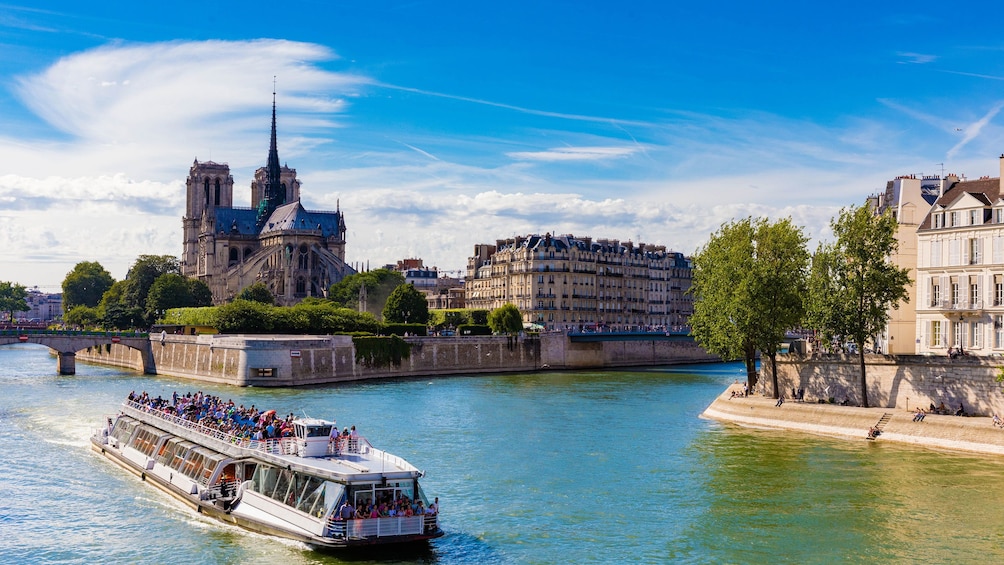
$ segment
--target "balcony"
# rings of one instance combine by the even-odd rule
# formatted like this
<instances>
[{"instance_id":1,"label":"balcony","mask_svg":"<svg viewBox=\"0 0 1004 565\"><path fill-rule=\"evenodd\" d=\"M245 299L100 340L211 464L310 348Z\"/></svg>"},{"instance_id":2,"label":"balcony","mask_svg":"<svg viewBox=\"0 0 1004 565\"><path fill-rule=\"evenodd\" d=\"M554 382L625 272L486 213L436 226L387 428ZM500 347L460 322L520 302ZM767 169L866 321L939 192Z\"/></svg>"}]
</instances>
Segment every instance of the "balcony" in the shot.
<instances>
[{"instance_id":1,"label":"balcony","mask_svg":"<svg viewBox=\"0 0 1004 565\"><path fill-rule=\"evenodd\" d=\"M981 315L986 306L982 300L954 302L946 299L947 300L936 300L932 301L931 308L942 312L942 314L949 318L957 316L959 317L976 316Z\"/></svg>"}]
</instances>

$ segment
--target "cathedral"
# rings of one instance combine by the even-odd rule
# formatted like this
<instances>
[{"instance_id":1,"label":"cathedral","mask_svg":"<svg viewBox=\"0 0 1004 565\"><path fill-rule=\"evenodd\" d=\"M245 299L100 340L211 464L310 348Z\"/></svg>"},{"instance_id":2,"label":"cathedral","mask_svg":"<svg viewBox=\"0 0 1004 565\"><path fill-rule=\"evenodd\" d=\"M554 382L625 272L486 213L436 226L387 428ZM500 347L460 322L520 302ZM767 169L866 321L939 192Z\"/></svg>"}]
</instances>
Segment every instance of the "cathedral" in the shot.
<instances>
[{"instance_id":1,"label":"cathedral","mask_svg":"<svg viewBox=\"0 0 1004 565\"><path fill-rule=\"evenodd\" d=\"M280 164L277 148L275 96L273 92L271 139L267 165L258 169L251 184L251 208L233 207L233 181L228 164L194 160L186 182L186 211L183 219L184 247L181 265L183 275L204 281L212 291L214 304L229 302L243 289L257 282L265 283L278 305L292 305L309 296L325 297L330 285L355 272L344 261L346 227L340 209L333 212L307 211L300 203L300 182L296 176L296 170Z\"/></svg>"}]
</instances>

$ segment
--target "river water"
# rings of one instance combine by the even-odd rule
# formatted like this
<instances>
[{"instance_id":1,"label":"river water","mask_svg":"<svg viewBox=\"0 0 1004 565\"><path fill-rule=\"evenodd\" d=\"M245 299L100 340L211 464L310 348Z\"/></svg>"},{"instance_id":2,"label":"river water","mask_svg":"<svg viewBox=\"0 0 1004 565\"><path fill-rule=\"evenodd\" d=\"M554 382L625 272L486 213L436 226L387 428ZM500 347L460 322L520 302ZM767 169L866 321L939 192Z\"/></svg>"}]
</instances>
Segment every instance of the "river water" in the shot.
<instances>
[{"instance_id":1,"label":"river water","mask_svg":"<svg viewBox=\"0 0 1004 565\"><path fill-rule=\"evenodd\" d=\"M41 346L18 344L0 349L0 563L342 563L468 563L887 563L999 561L1004 557L1004 459L729 427L697 417L727 384L743 377L743 367L732 364L655 368L645 370L498 375L388 381L305 389L235 389L78 363L76 376L57 376L55 359ZM426 472L424 492L440 498L445 536L417 550L379 554L378 559L316 553L296 544L252 534L202 518L90 450L88 435L133 390L168 395L173 391L203 390L243 403L337 420L340 426L354 425L376 446L402 456Z\"/></svg>"}]
</instances>

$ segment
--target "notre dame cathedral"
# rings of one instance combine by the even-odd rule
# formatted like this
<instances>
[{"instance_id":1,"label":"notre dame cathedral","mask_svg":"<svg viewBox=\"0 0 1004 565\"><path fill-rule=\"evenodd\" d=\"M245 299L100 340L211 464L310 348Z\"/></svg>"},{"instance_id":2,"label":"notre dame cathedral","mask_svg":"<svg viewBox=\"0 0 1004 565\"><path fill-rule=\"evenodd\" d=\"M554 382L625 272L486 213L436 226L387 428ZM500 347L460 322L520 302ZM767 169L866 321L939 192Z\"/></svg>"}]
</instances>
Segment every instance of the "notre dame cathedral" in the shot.
<instances>
[{"instance_id":1,"label":"notre dame cathedral","mask_svg":"<svg viewBox=\"0 0 1004 565\"><path fill-rule=\"evenodd\" d=\"M292 305L309 296L326 297L328 286L355 272L344 260L346 226L340 209L334 212L307 211L300 203L300 182L296 176L296 170L280 164L277 149L275 98L273 94L271 140L267 165L256 170L251 187L251 208L233 207L233 181L228 164L194 161L186 181L187 203L183 220L184 250L181 265L183 275L203 280L212 291L214 304L229 302L243 289L257 282L263 282L274 296L276 305Z\"/></svg>"}]
</instances>

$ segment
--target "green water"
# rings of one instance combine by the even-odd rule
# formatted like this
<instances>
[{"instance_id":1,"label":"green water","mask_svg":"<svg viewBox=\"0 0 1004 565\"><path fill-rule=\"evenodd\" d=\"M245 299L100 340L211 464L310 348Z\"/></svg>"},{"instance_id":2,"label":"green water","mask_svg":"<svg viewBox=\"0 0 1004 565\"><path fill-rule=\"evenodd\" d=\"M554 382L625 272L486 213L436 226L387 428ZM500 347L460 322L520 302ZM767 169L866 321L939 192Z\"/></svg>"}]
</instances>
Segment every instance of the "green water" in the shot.
<instances>
[{"instance_id":1,"label":"green water","mask_svg":"<svg viewBox=\"0 0 1004 565\"><path fill-rule=\"evenodd\" d=\"M304 389L236 389L141 375L81 363L75 376L56 376L54 359L40 346L17 345L0 348L0 445L0 562L131 563L479 563L906 563L995 562L1004 558L1004 459L729 427L697 417L713 398L744 372L739 365L694 366L633 371L547 373L436 378L389 381ZM132 390L163 394L199 389L241 402L339 420L339 425L356 425L370 441L426 470L423 489L441 499L444 536L422 550L368 556L323 555L297 545L251 534L202 519L89 450L88 434Z\"/></svg>"}]
</instances>

